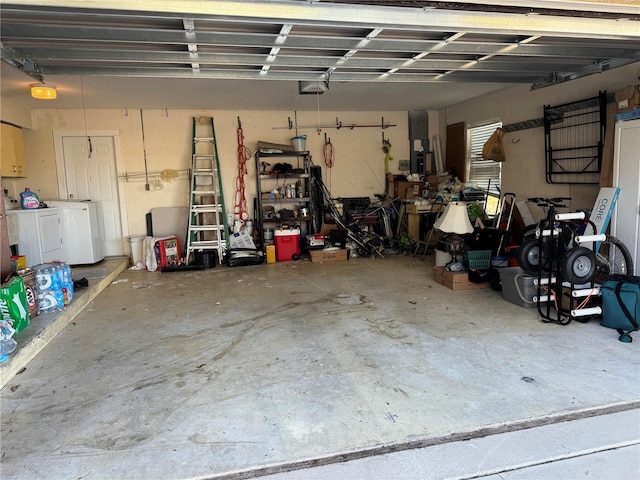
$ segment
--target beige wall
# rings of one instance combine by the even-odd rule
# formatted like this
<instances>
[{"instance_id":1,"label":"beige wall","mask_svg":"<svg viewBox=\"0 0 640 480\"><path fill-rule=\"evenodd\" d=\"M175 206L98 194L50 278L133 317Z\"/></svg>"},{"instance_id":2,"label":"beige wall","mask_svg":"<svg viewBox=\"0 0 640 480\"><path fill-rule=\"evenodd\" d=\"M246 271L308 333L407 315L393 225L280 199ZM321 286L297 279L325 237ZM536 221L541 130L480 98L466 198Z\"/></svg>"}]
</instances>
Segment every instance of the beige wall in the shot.
<instances>
[{"instance_id":1,"label":"beige wall","mask_svg":"<svg viewBox=\"0 0 640 480\"><path fill-rule=\"evenodd\" d=\"M3 119L27 127L24 132L29 177L20 179L2 179L2 185L15 198L27 186L38 193L42 199L58 199L57 171L53 131L119 131L118 169L120 195L123 200L123 235L146 233L145 214L155 207L188 205L188 181L185 174L171 183L163 183L161 191L155 189L156 174L150 176L151 190L145 191L143 142L139 110L35 110L29 115L4 103ZM384 129L384 136L392 142L391 172L398 173L398 159L409 159L408 112L308 112L297 112L298 135L308 135L307 146L316 165L322 165L324 177L334 196L373 196L384 191L384 154L381 148L383 130L378 127L350 129L349 125L378 125L382 119L397 126ZM237 116L241 118L247 147L254 152L258 140L288 144L296 132L285 128L289 118L294 122L294 112L160 110L144 110L145 141L148 171L160 172L164 169L186 170L190 165L193 116L214 115L227 208L232 213L237 169ZM469 125L499 119L505 124L540 118L545 104L556 105L594 96L601 90L613 91L637 82L640 65L634 65L531 92L528 85L520 85L447 108L437 114L429 112L430 137L439 131L443 147L446 125L462 121ZM599 187L583 186L547 185L544 180L544 140L542 127L510 133L505 136L506 161L504 165L503 191L515 192L520 199L532 196L573 196L572 208L591 207ZM246 198L251 211L255 192L255 166L251 158L246 179ZM330 138L335 150L335 166L330 170L324 167L323 148L325 132ZM343 124L342 129L328 128L317 131L315 125L335 125L337 117Z\"/></svg>"},{"instance_id":2,"label":"beige wall","mask_svg":"<svg viewBox=\"0 0 640 480\"><path fill-rule=\"evenodd\" d=\"M463 122L470 126L494 120L501 120L505 125L543 117L543 105L559 105L595 96L602 90L611 92L630 85L637 84L640 73L640 62L632 65L568 82L559 85L531 91L529 85L519 85L444 109L440 112L441 118L442 145L445 145L444 134L447 125ZM569 196L573 199L570 205L571 209L592 207L599 190L599 186L585 186L551 185L545 183L545 166L544 131L542 127L507 133L504 138L506 160L503 166L503 191L515 192L519 199L536 196Z\"/></svg>"},{"instance_id":3,"label":"beige wall","mask_svg":"<svg viewBox=\"0 0 640 480\"><path fill-rule=\"evenodd\" d=\"M150 175L151 190L145 191L144 162L140 110L87 110L86 114L81 110L37 110L33 112L33 129L24 130L26 156L29 177L19 179L3 179L2 184L15 197L27 186L39 194L41 199L58 199L58 187L53 132L119 131L119 150L118 169L120 194L125 200L123 235L146 233L145 214L155 207L187 205L189 184L186 175L182 175L172 183L164 183L161 190L154 189L156 175ZM334 196L369 196L384 192L384 154L382 150L382 129L378 127L350 129L350 125L379 125L383 116L386 123L397 125L384 130L385 137L391 141L394 160L391 164L391 171L398 172L398 159L409 159L408 142L408 112L297 112L298 126L335 125L337 116L344 126L340 129L326 128L318 132L316 128L298 129L298 135L308 135L307 148L311 153L315 164L322 166L325 179ZM276 127L287 127L289 116L294 122L294 112L230 111L144 110L145 147L149 172L160 172L164 169L186 170L191 166L192 118L203 115L214 116L227 211L232 213L237 169L237 116L241 118L246 146L254 153L258 140L290 144L290 138L296 135L296 131ZM245 180L247 203L251 214L255 192L255 165L252 157ZM323 153L324 133L331 139L335 152L334 167L330 170L324 167Z\"/></svg>"}]
</instances>

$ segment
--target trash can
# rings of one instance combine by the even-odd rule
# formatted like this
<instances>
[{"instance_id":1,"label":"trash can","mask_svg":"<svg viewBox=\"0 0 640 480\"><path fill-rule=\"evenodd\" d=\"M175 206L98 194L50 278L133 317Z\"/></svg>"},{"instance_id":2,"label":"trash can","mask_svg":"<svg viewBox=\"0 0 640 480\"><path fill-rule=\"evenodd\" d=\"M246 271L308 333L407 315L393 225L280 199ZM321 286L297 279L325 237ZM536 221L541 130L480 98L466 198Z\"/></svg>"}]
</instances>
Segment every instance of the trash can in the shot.
<instances>
[{"instance_id":1,"label":"trash can","mask_svg":"<svg viewBox=\"0 0 640 480\"><path fill-rule=\"evenodd\" d=\"M131 261L132 265L136 265L140 263L145 266L143 250L144 242L146 235L130 235L128 239L130 246L131 257Z\"/></svg>"}]
</instances>

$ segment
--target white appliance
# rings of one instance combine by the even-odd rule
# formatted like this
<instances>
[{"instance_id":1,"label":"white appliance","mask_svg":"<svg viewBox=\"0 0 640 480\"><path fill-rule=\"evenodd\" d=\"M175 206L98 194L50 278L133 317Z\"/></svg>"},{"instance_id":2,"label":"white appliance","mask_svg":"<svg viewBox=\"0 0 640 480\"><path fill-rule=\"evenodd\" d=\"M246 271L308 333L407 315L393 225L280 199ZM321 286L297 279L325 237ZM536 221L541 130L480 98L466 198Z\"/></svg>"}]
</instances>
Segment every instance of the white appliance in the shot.
<instances>
[{"instance_id":1,"label":"white appliance","mask_svg":"<svg viewBox=\"0 0 640 480\"><path fill-rule=\"evenodd\" d=\"M620 192L616 208L611 221L611 233L625 244L629 250L633 259L634 273L638 276L640 257L640 119L616 122L615 130L613 185L620 188Z\"/></svg>"},{"instance_id":2,"label":"white appliance","mask_svg":"<svg viewBox=\"0 0 640 480\"><path fill-rule=\"evenodd\" d=\"M5 213L9 216L14 217L13 222L17 224L17 239L18 255L26 255L27 266L33 266L43 263L57 260L64 261L62 242L61 210L54 208L21 210L10 210Z\"/></svg>"},{"instance_id":3,"label":"white appliance","mask_svg":"<svg viewBox=\"0 0 640 480\"><path fill-rule=\"evenodd\" d=\"M105 258L102 249L102 238L99 221L99 206L96 202L88 201L81 202L65 201L45 201L46 204L61 211L61 220L63 244L63 257L66 262L72 265L87 264L94 264Z\"/></svg>"}]
</instances>

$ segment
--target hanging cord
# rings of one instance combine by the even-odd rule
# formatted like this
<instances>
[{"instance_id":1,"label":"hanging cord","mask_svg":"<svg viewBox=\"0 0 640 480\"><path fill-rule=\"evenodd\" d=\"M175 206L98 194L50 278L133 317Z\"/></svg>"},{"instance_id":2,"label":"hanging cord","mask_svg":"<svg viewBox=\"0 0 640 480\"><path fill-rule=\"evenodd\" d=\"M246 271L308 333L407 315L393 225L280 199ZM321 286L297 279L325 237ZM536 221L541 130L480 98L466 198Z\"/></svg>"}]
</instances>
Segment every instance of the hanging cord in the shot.
<instances>
[{"instance_id":1,"label":"hanging cord","mask_svg":"<svg viewBox=\"0 0 640 480\"><path fill-rule=\"evenodd\" d=\"M83 78L82 75L80 78L83 114L85 134L87 142L87 159L91 159L92 153L92 145L90 137L88 134L88 126L86 110L85 98L85 94Z\"/></svg>"},{"instance_id":2,"label":"hanging cord","mask_svg":"<svg viewBox=\"0 0 640 480\"><path fill-rule=\"evenodd\" d=\"M331 170L334 165L334 149L332 144L330 138L328 138L326 133L324 134L325 142L323 147L323 151L324 163L328 170L329 190L331 190Z\"/></svg>"},{"instance_id":3,"label":"hanging cord","mask_svg":"<svg viewBox=\"0 0 640 480\"><path fill-rule=\"evenodd\" d=\"M238 174L236 178L236 187L234 209L234 216L236 220L248 221L248 209L245 194L245 177L247 173L247 161L251 158L251 153L248 148L244 146L244 137L240 117L237 117L238 121L237 137L238 149Z\"/></svg>"},{"instance_id":4,"label":"hanging cord","mask_svg":"<svg viewBox=\"0 0 640 480\"><path fill-rule=\"evenodd\" d=\"M140 115L141 129L142 137L143 155L144 159L145 181L145 190L148 191L150 190L150 185L149 181L147 155L145 140L145 134L143 114L143 110L140 108Z\"/></svg>"}]
</instances>

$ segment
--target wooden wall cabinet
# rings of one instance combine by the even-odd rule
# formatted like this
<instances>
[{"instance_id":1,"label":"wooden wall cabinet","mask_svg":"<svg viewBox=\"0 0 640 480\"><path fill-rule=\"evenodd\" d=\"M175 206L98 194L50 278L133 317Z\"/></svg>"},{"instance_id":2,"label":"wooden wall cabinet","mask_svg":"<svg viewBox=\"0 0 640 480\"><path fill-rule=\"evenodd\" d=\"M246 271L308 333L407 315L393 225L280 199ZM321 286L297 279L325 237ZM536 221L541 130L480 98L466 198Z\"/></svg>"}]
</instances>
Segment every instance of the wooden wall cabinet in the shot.
<instances>
[{"instance_id":1,"label":"wooden wall cabinet","mask_svg":"<svg viewBox=\"0 0 640 480\"><path fill-rule=\"evenodd\" d=\"M21 129L8 124L0 123L1 131L1 143L0 172L2 177L27 177L27 172L25 160L23 134Z\"/></svg>"}]
</instances>

